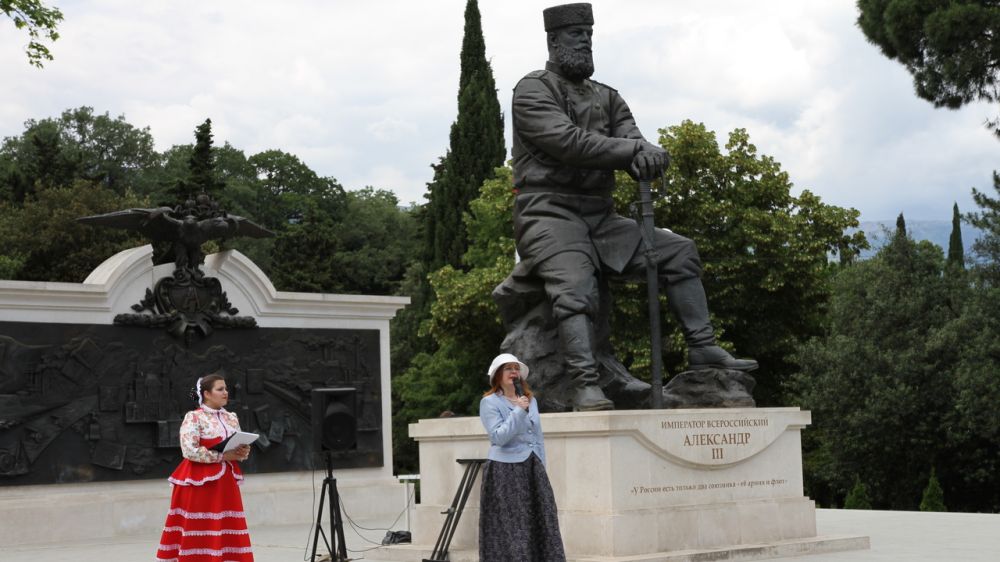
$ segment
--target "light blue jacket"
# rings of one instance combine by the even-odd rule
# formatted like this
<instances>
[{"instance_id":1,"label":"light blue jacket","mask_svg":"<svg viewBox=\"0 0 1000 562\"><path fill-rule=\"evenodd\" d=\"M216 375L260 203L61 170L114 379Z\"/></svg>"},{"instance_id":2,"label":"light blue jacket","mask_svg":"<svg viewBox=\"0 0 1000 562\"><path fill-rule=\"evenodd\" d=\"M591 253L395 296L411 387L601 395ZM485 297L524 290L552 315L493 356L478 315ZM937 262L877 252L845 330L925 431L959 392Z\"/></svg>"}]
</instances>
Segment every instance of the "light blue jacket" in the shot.
<instances>
[{"instance_id":1,"label":"light blue jacket","mask_svg":"<svg viewBox=\"0 0 1000 562\"><path fill-rule=\"evenodd\" d=\"M513 463L521 462L529 458L531 453L535 453L545 466L546 460L544 442L537 402L533 397L528 410L512 405L500 392L482 398L479 408L480 417L491 443L487 458L494 461Z\"/></svg>"}]
</instances>

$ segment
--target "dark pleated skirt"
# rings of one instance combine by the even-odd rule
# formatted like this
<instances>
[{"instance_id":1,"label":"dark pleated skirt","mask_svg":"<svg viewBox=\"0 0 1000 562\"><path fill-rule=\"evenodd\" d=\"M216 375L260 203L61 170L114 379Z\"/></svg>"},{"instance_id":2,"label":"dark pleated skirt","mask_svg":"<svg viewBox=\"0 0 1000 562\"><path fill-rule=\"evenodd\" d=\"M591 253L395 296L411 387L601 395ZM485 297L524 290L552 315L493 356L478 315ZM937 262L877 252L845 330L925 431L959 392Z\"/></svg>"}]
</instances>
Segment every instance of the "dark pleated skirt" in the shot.
<instances>
[{"instance_id":1,"label":"dark pleated skirt","mask_svg":"<svg viewBox=\"0 0 1000 562\"><path fill-rule=\"evenodd\" d=\"M484 465L482 476L479 533L479 546L480 562L564 562L566 558L559 528L555 499L542 461L533 453L528 459L520 463L508 463L489 460Z\"/></svg>"}]
</instances>

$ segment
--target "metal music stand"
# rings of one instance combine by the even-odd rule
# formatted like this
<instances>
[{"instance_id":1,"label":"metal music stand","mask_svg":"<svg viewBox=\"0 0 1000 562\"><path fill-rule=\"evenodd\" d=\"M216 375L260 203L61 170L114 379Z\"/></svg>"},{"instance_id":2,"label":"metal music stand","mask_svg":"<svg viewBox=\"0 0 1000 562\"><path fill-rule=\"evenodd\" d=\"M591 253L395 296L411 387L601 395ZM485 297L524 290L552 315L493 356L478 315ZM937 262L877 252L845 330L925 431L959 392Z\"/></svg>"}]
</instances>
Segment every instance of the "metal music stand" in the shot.
<instances>
[{"instance_id":1,"label":"metal music stand","mask_svg":"<svg viewBox=\"0 0 1000 562\"><path fill-rule=\"evenodd\" d=\"M458 463L466 467L455 496L451 505L447 510L441 513L447 516L430 558L422 559L422 562L448 562L448 549L469 495L482 465L488 459L456 459Z\"/></svg>"}]
</instances>

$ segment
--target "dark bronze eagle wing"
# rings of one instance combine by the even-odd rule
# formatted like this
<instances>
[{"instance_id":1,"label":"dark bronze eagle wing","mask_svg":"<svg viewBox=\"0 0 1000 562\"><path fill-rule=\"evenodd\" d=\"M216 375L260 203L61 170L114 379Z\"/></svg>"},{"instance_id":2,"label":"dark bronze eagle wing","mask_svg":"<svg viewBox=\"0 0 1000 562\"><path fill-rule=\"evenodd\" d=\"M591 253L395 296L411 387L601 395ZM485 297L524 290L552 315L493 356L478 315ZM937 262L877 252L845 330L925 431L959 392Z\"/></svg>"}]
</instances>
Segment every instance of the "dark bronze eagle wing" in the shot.
<instances>
[{"instance_id":1,"label":"dark bronze eagle wing","mask_svg":"<svg viewBox=\"0 0 1000 562\"><path fill-rule=\"evenodd\" d=\"M231 238L242 236L256 238L266 238L276 236L273 232L255 223L248 219L239 216L228 214L226 219L230 226L229 231L226 237Z\"/></svg>"},{"instance_id":2,"label":"dark bronze eagle wing","mask_svg":"<svg viewBox=\"0 0 1000 562\"><path fill-rule=\"evenodd\" d=\"M180 221L169 214L174 210L170 207L160 207L156 208L134 208L97 215L82 217L75 219L83 224L136 231L150 239L158 241L162 240L173 241L180 239Z\"/></svg>"}]
</instances>

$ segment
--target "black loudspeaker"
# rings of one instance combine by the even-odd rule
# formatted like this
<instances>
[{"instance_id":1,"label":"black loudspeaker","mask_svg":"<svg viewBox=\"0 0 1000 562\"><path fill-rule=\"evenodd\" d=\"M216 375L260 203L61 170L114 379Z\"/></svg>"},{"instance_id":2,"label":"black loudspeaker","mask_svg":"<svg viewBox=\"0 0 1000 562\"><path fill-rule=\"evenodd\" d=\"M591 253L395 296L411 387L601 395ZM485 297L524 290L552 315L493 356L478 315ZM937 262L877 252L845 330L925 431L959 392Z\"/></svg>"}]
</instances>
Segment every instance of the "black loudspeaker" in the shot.
<instances>
[{"instance_id":1,"label":"black loudspeaker","mask_svg":"<svg viewBox=\"0 0 1000 562\"><path fill-rule=\"evenodd\" d=\"M316 388L311 391L313 447L316 453L331 451L347 451L357 448L357 405L355 388Z\"/></svg>"}]
</instances>

